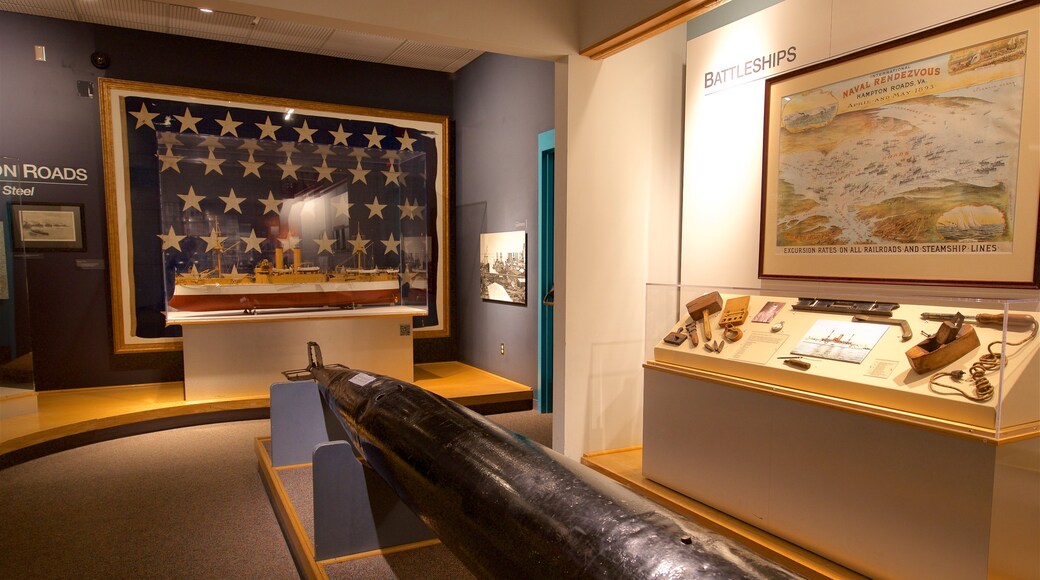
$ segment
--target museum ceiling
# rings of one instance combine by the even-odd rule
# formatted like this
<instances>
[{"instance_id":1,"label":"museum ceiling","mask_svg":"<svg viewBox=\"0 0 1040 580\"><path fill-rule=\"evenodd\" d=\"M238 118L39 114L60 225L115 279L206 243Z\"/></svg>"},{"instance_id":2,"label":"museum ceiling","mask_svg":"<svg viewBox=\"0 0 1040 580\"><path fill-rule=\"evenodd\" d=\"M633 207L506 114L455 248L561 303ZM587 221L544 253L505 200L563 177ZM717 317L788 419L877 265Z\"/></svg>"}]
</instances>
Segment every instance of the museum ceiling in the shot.
<instances>
[{"instance_id":1,"label":"museum ceiling","mask_svg":"<svg viewBox=\"0 0 1040 580\"><path fill-rule=\"evenodd\" d=\"M424 43L406 39L356 32L330 27L275 20L258 16L218 11L204 12L197 8L147 0L0 0L0 10L112 26L194 37L343 58L445 72L455 72L479 56L482 52L470 49Z\"/></svg>"}]
</instances>

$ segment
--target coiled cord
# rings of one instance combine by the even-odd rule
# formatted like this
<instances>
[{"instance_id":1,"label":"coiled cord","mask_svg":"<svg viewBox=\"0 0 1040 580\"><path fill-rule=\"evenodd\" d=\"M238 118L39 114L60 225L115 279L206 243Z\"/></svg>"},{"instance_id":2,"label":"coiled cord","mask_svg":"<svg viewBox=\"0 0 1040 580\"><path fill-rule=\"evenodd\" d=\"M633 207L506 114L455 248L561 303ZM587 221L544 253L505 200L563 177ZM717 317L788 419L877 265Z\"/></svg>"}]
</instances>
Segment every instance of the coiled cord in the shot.
<instances>
[{"instance_id":1,"label":"coiled cord","mask_svg":"<svg viewBox=\"0 0 1040 580\"><path fill-rule=\"evenodd\" d=\"M929 379L929 387L932 392L942 395L958 394L970 400L978 402L986 402L993 398L994 387L986 375L991 372L1000 368L1006 359L1004 352L994 352L994 347L1001 345L1003 341L993 341L987 345L988 354L983 355L969 367L967 372L960 370L935 373ZM947 383L937 382L939 378L947 376L959 383L966 374L970 375L973 386L973 392ZM1035 338L1038 331L1038 324L1034 319L1029 336L1017 342L1008 342L1007 346L1019 346ZM950 390L946 391L937 390L941 388Z\"/></svg>"}]
</instances>

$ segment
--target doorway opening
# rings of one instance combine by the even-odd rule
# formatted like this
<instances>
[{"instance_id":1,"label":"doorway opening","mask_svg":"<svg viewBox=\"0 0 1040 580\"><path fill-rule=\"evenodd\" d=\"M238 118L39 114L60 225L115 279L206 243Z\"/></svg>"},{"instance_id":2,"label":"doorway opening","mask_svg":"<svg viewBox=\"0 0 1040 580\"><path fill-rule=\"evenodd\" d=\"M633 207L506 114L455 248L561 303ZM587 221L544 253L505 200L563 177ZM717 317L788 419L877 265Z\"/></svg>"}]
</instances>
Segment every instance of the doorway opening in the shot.
<instances>
[{"instance_id":1,"label":"doorway opening","mask_svg":"<svg viewBox=\"0 0 1040 580\"><path fill-rule=\"evenodd\" d=\"M539 133L538 142L539 202L538 206L539 272L539 295L543 298L539 304L538 327L538 382L536 394L538 411L542 413L552 412L553 362L553 316L554 294L554 184L555 130Z\"/></svg>"}]
</instances>

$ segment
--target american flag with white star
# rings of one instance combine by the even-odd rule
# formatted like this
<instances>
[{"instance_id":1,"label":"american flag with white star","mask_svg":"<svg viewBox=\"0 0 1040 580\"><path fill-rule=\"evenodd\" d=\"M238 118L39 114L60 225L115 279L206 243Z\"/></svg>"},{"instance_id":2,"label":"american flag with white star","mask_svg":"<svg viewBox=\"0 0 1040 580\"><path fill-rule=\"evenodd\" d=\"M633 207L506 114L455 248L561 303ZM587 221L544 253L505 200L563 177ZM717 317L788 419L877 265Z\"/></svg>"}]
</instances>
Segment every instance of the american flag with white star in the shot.
<instances>
[{"instance_id":1,"label":"american flag with white star","mask_svg":"<svg viewBox=\"0 0 1040 580\"><path fill-rule=\"evenodd\" d=\"M417 273L433 275L429 262L435 250L435 186L438 152L433 138L420 131L377 121L313 115L283 115L273 111L128 96L125 101L134 221L135 275L158 275L147 264L162 264L166 297L171 296L177 274L217 271L224 275L247 275L264 259L274 263L275 248L280 247L291 264L292 248L300 248L303 264L331 272L338 267L401 270L404 284ZM155 229L141 227L151 222ZM431 275L430 290L436 288Z\"/></svg>"}]
</instances>

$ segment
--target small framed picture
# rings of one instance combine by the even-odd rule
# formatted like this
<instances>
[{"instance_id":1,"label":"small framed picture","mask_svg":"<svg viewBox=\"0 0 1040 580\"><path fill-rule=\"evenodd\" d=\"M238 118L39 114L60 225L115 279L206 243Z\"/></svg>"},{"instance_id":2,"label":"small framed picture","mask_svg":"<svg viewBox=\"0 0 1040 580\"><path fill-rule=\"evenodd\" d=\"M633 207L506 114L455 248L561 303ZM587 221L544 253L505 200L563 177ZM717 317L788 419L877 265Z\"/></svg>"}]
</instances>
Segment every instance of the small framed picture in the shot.
<instances>
[{"instance_id":1,"label":"small framed picture","mask_svg":"<svg viewBox=\"0 0 1040 580\"><path fill-rule=\"evenodd\" d=\"M480 233L480 278L481 298L485 301L502 302L523 305L527 304L526 261L526 231L508 231L510 232Z\"/></svg>"},{"instance_id":2,"label":"small framed picture","mask_svg":"<svg viewBox=\"0 0 1040 580\"><path fill-rule=\"evenodd\" d=\"M10 204L13 250L24 250L84 251L83 204L38 203Z\"/></svg>"}]
</instances>

